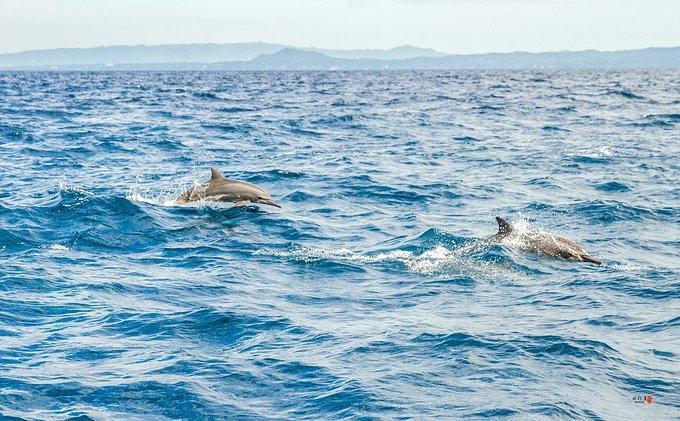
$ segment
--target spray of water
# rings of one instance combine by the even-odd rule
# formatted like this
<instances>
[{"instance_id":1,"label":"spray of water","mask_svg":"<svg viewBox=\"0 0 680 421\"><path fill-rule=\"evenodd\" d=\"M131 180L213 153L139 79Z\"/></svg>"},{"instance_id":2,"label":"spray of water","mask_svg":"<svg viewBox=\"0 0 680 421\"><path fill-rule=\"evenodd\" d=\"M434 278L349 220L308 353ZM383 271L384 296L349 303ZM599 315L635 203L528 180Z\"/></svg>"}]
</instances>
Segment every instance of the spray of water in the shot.
<instances>
[{"instance_id":1,"label":"spray of water","mask_svg":"<svg viewBox=\"0 0 680 421\"><path fill-rule=\"evenodd\" d=\"M504 279L521 277L520 273L512 268L509 264L501 262L476 258L474 254L489 245L485 246L475 242L452 249L439 245L422 253L416 253L404 250L396 250L374 253L365 253L344 249L328 249L316 247L296 246L289 250L277 251L262 249L255 252L256 255L265 255L307 263L330 261L367 264L368 265L397 263L411 272L423 275L450 276L463 276Z\"/></svg>"},{"instance_id":2,"label":"spray of water","mask_svg":"<svg viewBox=\"0 0 680 421\"><path fill-rule=\"evenodd\" d=\"M180 206L175 203L176 198L183 192L190 188L198 185L204 181L196 171L194 171L176 183L172 184L167 184L160 187L156 185L145 185L141 176L136 177L135 183L130 188L126 196L127 200L160 206Z\"/></svg>"}]
</instances>

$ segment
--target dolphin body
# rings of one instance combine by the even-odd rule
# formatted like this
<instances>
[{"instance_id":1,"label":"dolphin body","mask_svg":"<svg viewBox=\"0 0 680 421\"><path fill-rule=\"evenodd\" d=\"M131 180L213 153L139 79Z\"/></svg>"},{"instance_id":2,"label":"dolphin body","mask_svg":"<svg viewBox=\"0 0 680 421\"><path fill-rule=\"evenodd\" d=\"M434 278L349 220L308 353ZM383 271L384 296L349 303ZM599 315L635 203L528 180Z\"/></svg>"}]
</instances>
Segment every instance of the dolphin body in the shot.
<instances>
[{"instance_id":1,"label":"dolphin body","mask_svg":"<svg viewBox=\"0 0 680 421\"><path fill-rule=\"evenodd\" d=\"M513 245L523 251L534 252L552 257L591 263L601 265L602 261L590 256L582 246L568 239L555 235L544 233L535 233L520 234L515 232L510 224L504 219L500 217L496 217L499 227L498 233L482 241L489 243L500 243L511 240Z\"/></svg>"},{"instance_id":2,"label":"dolphin body","mask_svg":"<svg viewBox=\"0 0 680 421\"><path fill-rule=\"evenodd\" d=\"M257 186L243 181L226 179L218 170L211 168L211 179L204 183L189 189L180 195L175 201L176 204L184 204L190 202L202 201L221 202L230 202L240 205L248 202L252 203L263 204L281 208L281 206L274 202L269 194L264 190Z\"/></svg>"}]
</instances>

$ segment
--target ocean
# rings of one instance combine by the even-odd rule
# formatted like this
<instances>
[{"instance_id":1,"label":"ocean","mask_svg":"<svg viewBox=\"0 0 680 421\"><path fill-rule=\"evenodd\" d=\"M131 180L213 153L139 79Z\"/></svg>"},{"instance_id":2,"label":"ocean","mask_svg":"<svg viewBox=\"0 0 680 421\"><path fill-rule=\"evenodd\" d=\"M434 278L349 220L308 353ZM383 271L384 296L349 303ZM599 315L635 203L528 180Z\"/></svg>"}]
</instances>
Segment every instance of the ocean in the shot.
<instances>
[{"instance_id":1,"label":"ocean","mask_svg":"<svg viewBox=\"0 0 680 421\"><path fill-rule=\"evenodd\" d=\"M680 71L532 71L260 72L3 72L0 82L0 415L28 419L476 419L481 418L680 419ZM517 229L550 232L575 240L604 262L602 266L547 258L501 245L475 243L497 232L496 215L508 218ZM283 208L197 204L178 207L172 202L183 190L209 179L211 170L264 187Z\"/></svg>"}]
</instances>

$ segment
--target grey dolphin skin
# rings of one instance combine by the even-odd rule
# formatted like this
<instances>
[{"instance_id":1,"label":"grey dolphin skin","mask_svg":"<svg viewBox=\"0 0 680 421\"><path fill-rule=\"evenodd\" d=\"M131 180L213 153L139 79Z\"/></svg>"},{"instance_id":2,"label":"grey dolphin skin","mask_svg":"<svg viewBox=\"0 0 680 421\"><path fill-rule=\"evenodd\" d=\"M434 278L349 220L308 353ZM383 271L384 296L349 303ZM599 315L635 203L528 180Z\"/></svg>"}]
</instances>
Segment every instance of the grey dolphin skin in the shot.
<instances>
[{"instance_id":1,"label":"grey dolphin skin","mask_svg":"<svg viewBox=\"0 0 680 421\"><path fill-rule=\"evenodd\" d=\"M500 243L506 241L512 241L512 244L523 251L534 252L552 257L591 263L601 265L602 261L590 256L582 246L572 241L562 237L545 233L538 233L532 232L519 234L515 232L510 224L504 219L500 217L496 217L499 226L499 230L497 234L484 240L484 242L495 243Z\"/></svg>"},{"instance_id":2,"label":"grey dolphin skin","mask_svg":"<svg viewBox=\"0 0 680 421\"><path fill-rule=\"evenodd\" d=\"M175 202L177 204L184 204L190 202L202 201L223 202L231 202L237 204L252 203L270 205L281 209L281 206L274 202L269 194L264 190L257 186L243 181L226 179L218 170L211 168L211 179L204 183L189 189L180 195Z\"/></svg>"}]
</instances>

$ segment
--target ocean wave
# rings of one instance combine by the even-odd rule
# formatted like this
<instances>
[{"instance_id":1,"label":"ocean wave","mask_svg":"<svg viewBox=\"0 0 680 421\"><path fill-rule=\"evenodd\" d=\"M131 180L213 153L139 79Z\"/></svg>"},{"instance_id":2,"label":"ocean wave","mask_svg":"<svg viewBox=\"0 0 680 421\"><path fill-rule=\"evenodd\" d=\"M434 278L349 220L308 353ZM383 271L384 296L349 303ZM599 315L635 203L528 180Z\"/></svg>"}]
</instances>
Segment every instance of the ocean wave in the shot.
<instances>
[{"instance_id":1,"label":"ocean wave","mask_svg":"<svg viewBox=\"0 0 680 421\"><path fill-rule=\"evenodd\" d=\"M628 99L644 99L644 97L637 95L631 91L630 90L622 89L610 89L606 91L606 95L619 96Z\"/></svg>"},{"instance_id":2,"label":"ocean wave","mask_svg":"<svg viewBox=\"0 0 680 421\"><path fill-rule=\"evenodd\" d=\"M535 418L671 418L677 411L678 316L671 311L679 298L677 158L677 71L490 71L280 72L23 72L0 74L0 365L0 416L41 419L88 418L210 419ZM552 232L582 243L607 262L601 266L579 264L519 251L514 244L487 244L477 241L497 232L493 216L509 216L517 232ZM207 180L211 166L228 176L260 185L284 206L282 210L211 203L174 204L181 192ZM654 395L654 404L639 406L634 396Z\"/></svg>"},{"instance_id":3,"label":"ocean wave","mask_svg":"<svg viewBox=\"0 0 680 421\"><path fill-rule=\"evenodd\" d=\"M595 185L595 189L606 192L628 192L631 190L629 186L621 182L613 181L609 181L611 182L606 182Z\"/></svg>"},{"instance_id":4,"label":"ocean wave","mask_svg":"<svg viewBox=\"0 0 680 421\"><path fill-rule=\"evenodd\" d=\"M241 124L242 125L235 125L224 123L207 123L202 125L202 127L208 130L212 130L223 133L229 133L233 132L242 133L247 133L253 129L250 126Z\"/></svg>"},{"instance_id":5,"label":"ocean wave","mask_svg":"<svg viewBox=\"0 0 680 421\"><path fill-rule=\"evenodd\" d=\"M453 276L469 276L475 279L481 277L488 279L510 279L522 277L522 272L515 269L507 259L503 259L502 255L488 253L476 258L474 253L479 251L479 247L473 244L468 244L455 249L449 249L443 246L439 246L419 252L399 249L390 251L366 253L358 252L347 249L332 249L316 248L294 245L287 250L275 250L261 249L254 252L255 256L272 256L308 264L322 264L329 262L347 265L379 265L399 272L403 268L414 273L424 275Z\"/></svg>"},{"instance_id":6,"label":"ocean wave","mask_svg":"<svg viewBox=\"0 0 680 421\"><path fill-rule=\"evenodd\" d=\"M645 116L641 119L633 123L634 126L643 127L671 127L680 121L680 114L674 113L665 113L663 114L650 114Z\"/></svg>"},{"instance_id":7,"label":"ocean wave","mask_svg":"<svg viewBox=\"0 0 680 421\"><path fill-rule=\"evenodd\" d=\"M230 107L223 107L218 109L219 112L230 113L242 113L256 111L256 109L254 108L232 106Z\"/></svg>"},{"instance_id":8,"label":"ocean wave","mask_svg":"<svg viewBox=\"0 0 680 421\"><path fill-rule=\"evenodd\" d=\"M655 218L658 214L656 210L638 206L629 205L618 201L610 200L594 200L585 202L577 202L570 206L569 209L593 222L602 223L611 223L619 221L630 221L651 218Z\"/></svg>"}]
</instances>

